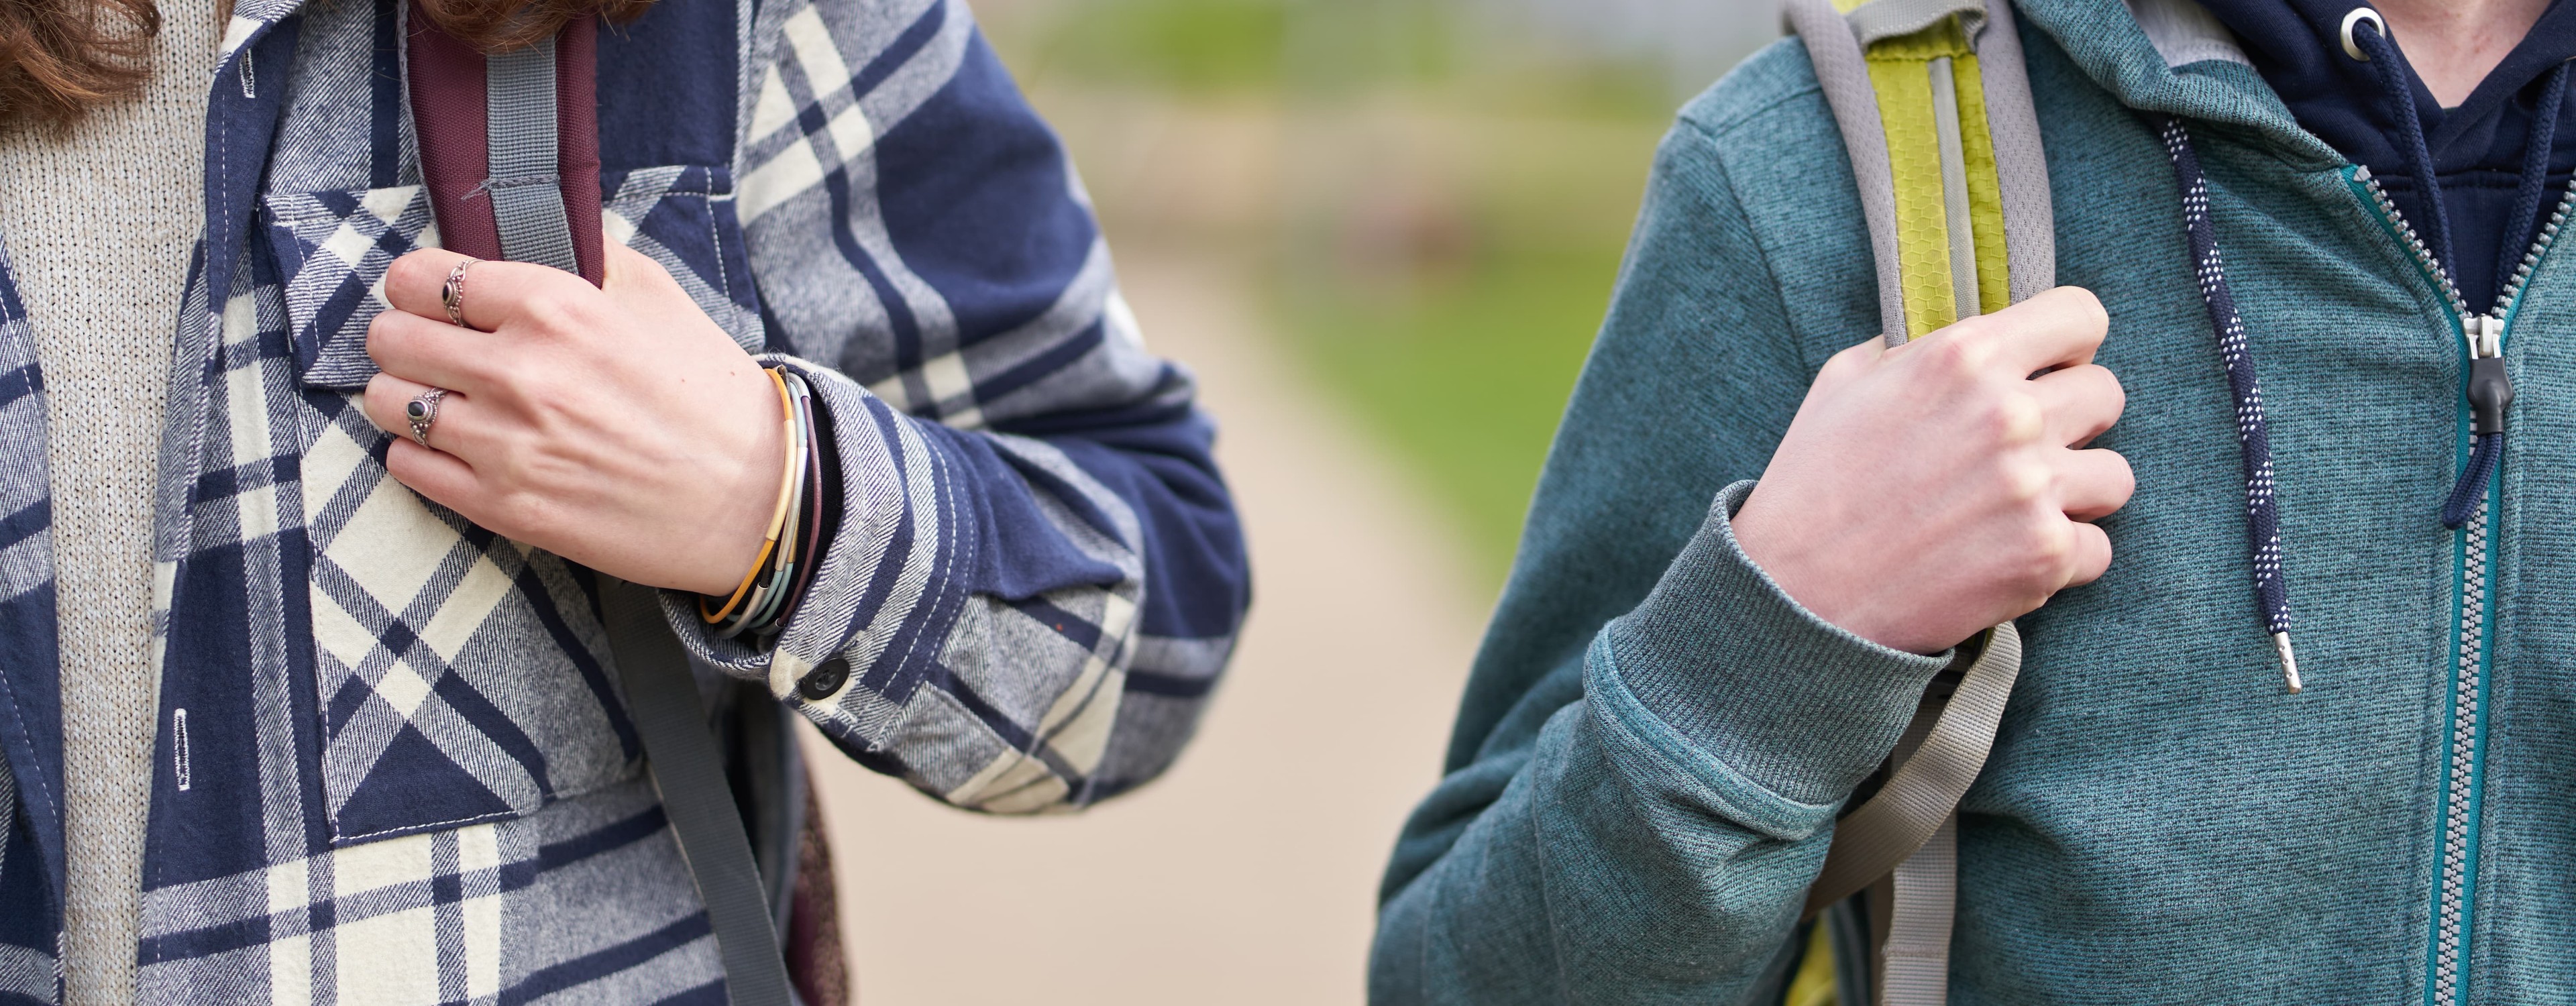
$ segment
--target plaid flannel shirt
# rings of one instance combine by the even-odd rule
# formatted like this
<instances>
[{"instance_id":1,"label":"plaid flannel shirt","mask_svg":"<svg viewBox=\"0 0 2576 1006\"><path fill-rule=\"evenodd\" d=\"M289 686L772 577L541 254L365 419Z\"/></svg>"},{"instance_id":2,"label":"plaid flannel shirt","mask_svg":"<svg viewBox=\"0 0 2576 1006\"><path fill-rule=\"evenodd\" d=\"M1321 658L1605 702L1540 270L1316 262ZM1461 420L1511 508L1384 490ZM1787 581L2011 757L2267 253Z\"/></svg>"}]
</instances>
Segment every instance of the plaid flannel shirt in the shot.
<instances>
[{"instance_id":1,"label":"plaid flannel shirt","mask_svg":"<svg viewBox=\"0 0 2576 1006\"><path fill-rule=\"evenodd\" d=\"M393 0L242 0L227 34L208 114L205 230L178 326L156 509L154 661L161 686L138 956L143 1001L406 1003L722 1001L717 959L704 913L642 768L586 571L473 526L386 477L387 438L354 405L374 367L363 347L388 262L436 240L403 89L403 5ZM1186 372L1145 352L1073 170L954 0L663 0L638 23L600 33L600 128L608 236L656 258L746 349L797 368L816 386L839 458L842 518L810 594L771 648L713 639L675 596L670 621L702 664L758 684L862 762L963 807L1023 813L1078 806L1152 778L1177 754L1224 664L1249 593L1239 530ZM43 387L30 326L0 257L0 805L0 1002L59 1002L64 841Z\"/></svg>"}]
</instances>

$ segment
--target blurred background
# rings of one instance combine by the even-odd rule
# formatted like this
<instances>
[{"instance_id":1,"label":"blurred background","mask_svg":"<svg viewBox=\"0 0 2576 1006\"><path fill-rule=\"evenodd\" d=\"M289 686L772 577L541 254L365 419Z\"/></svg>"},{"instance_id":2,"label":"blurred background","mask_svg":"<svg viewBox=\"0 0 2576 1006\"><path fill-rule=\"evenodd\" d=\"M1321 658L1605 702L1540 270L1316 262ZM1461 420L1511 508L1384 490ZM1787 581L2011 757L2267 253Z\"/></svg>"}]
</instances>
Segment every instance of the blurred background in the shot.
<instances>
[{"instance_id":1,"label":"blurred background","mask_svg":"<svg viewBox=\"0 0 2576 1006\"><path fill-rule=\"evenodd\" d=\"M1248 526L1255 573L1254 613L1198 741L1162 781L1078 816L1021 821L956 812L816 748L859 996L871 1006L1014 1004L1360 1003L1379 871L1405 814L1436 780L1450 718L1557 419L1606 305L1656 142L1679 104L1778 33L1772 0L980 0L978 20L1037 108L1061 131L1093 195L1150 346L1195 368L1223 432L1218 449Z\"/></svg>"}]
</instances>

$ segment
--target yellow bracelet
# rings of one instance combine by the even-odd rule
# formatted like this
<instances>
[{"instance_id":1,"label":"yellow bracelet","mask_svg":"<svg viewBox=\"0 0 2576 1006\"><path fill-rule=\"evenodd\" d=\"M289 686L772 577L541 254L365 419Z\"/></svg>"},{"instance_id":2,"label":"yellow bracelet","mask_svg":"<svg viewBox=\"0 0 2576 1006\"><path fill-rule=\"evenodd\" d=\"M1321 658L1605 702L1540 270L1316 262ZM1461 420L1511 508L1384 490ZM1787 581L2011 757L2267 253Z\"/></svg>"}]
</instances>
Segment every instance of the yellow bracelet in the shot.
<instances>
[{"instance_id":1,"label":"yellow bracelet","mask_svg":"<svg viewBox=\"0 0 2576 1006\"><path fill-rule=\"evenodd\" d=\"M783 402L782 440L789 455L780 480L780 488L759 554L737 588L722 608L712 613L707 611L704 596L699 604L702 621L712 624L724 621L742 601L775 550L788 508L789 498L804 459L796 449L796 409L780 368L766 368L766 372Z\"/></svg>"}]
</instances>

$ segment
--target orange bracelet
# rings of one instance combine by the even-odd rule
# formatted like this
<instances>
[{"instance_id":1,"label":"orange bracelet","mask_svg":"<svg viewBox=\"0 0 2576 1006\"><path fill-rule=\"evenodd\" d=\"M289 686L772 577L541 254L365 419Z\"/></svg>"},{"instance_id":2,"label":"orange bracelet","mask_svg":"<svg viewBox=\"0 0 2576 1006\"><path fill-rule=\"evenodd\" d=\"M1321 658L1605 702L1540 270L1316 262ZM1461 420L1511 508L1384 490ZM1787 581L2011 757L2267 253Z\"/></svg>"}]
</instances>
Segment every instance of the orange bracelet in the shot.
<instances>
[{"instance_id":1,"label":"orange bracelet","mask_svg":"<svg viewBox=\"0 0 2576 1006\"><path fill-rule=\"evenodd\" d=\"M782 423L782 442L789 448L786 452L789 456L781 476L779 493L761 550L740 584L722 608L712 613L707 611L705 597L701 597L699 605L702 621L712 624L724 621L743 600L776 548L787 511L789 499L804 458L795 450L797 413L780 368L766 368L765 373L769 376L781 399L784 416Z\"/></svg>"}]
</instances>

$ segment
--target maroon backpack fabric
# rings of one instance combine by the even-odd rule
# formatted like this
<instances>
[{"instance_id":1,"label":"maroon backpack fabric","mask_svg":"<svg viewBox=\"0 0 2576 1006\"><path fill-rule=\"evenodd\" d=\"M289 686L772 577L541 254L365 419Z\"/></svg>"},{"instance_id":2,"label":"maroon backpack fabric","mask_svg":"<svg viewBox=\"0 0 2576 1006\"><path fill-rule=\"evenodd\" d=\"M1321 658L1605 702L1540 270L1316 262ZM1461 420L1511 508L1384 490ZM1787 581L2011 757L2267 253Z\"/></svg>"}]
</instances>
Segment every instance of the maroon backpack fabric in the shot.
<instances>
[{"instance_id":1,"label":"maroon backpack fabric","mask_svg":"<svg viewBox=\"0 0 2576 1006\"><path fill-rule=\"evenodd\" d=\"M492 204L484 187L488 177L486 57L468 44L436 28L417 0L411 0L407 59L411 104L424 176L443 247L480 259L505 259ZM558 160L562 197L581 274L596 285L604 280L604 261L596 96L597 19L577 18L556 36Z\"/></svg>"}]
</instances>

